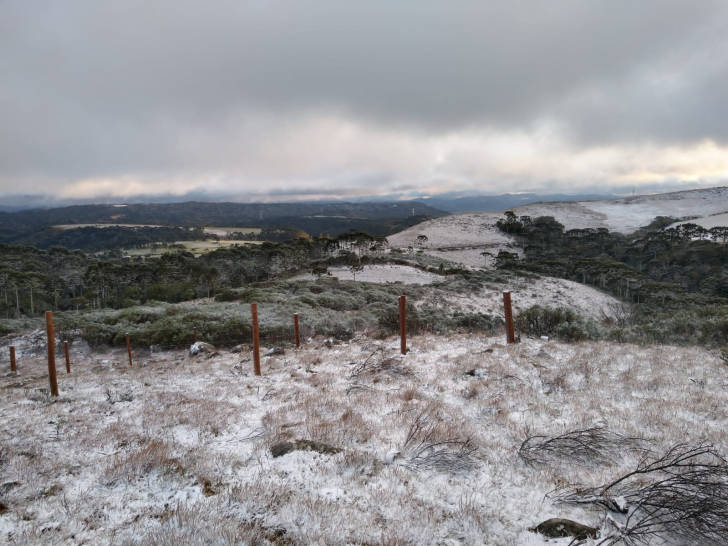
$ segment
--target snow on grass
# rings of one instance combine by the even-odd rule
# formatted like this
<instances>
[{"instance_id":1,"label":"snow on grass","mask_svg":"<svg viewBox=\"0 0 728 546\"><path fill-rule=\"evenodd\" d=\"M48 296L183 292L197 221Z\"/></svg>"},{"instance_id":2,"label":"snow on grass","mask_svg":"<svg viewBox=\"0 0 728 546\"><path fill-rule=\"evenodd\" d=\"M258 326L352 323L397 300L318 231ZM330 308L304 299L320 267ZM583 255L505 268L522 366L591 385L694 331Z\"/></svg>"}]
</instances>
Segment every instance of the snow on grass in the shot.
<instances>
[{"instance_id":1,"label":"snow on grass","mask_svg":"<svg viewBox=\"0 0 728 546\"><path fill-rule=\"evenodd\" d=\"M541 204L540 215L552 215L568 229L587 227L605 227L612 231L623 233L630 233L650 223L658 216L671 216L679 219L687 217L703 217L728 211L728 187L723 187L622 198L614 200L590 201L572 204L567 203ZM534 205L527 205L513 210L519 215ZM585 212L577 211L582 206Z\"/></svg>"},{"instance_id":2,"label":"snow on grass","mask_svg":"<svg viewBox=\"0 0 728 546\"><path fill-rule=\"evenodd\" d=\"M214 358L189 357L185 351L134 355L140 367L128 368L123 350L75 357L72 374L59 373L61 399L47 397L46 361L41 357L19 360L20 375L0 377L2 429L0 439L0 541L10 544L457 544L544 545L547 540L526 530L549 517L565 517L600 527L600 513L554 504L546 494L563 483L599 481L633 465L629 456L611 466L549 468L528 466L516 455L523 440L531 434L553 435L597 424L624 436L642 436L658 449L682 442L712 442L725 452L728 442L728 372L714 353L700 348L642 347L601 342L568 345L530 340L508 347L498 338L417 336L410 339L410 353L402 358L395 338L379 341L361 337L347 343L311 343L300 350L263 359L263 377L252 376L251 354L222 353ZM271 445L299 439L331 445L343 451L335 455L299 450L273 458ZM426 438L453 442L444 450L417 451ZM555 539L550 544L568 544L570 539Z\"/></svg>"},{"instance_id":3,"label":"snow on grass","mask_svg":"<svg viewBox=\"0 0 728 546\"><path fill-rule=\"evenodd\" d=\"M512 308L516 314L536 304L546 307L562 307L571 309L581 316L599 321L613 316L616 309L623 305L619 300L592 287L567 280L548 277L534 279L517 277L508 280L508 284L488 287L481 291L474 291L470 293L451 292L445 299L450 308L476 313L476 312L503 315L503 291L511 291ZM426 299L426 303L433 304L437 303ZM437 298L439 294L431 296Z\"/></svg>"},{"instance_id":4,"label":"snow on grass","mask_svg":"<svg viewBox=\"0 0 728 546\"><path fill-rule=\"evenodd\" d=\"M397 265L368 265L354 275L348 267L329 267L328 270L332 277L335 277L343 281L348 280L355 280L361 282L386 283L421 284L430 284L434 282L442 281L442 276L426 272L413 267ZM295 277L291 280L315 280L317 277L311 274L303 274Z\"/></svg>"}]
</instances>

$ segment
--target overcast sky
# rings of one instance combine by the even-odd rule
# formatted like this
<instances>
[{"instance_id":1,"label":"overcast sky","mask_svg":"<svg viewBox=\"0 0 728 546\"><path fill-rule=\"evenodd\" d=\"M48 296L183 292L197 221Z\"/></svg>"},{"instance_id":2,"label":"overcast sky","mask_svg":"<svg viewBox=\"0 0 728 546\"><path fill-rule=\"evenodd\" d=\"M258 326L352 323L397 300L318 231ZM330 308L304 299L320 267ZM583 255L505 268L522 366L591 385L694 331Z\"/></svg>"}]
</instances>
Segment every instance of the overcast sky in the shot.
<instances>
[{"instance_id":1,"label":"overcast sky","mask_svg":"<svg viewBox=\"0 0 728 546\"><path fill-rule=\"evenodd\" d=\"M203 194L237 200L281 200L385 194L419 196L450 191L497 193L520 191L558 192L674 189L725 184L728 179L728 1L672 0L431 1L259 0L202 1L170 0L76 1L0 0L0 196L49 194L62 199L146 199Z\"/></svg>"}]
</instances>

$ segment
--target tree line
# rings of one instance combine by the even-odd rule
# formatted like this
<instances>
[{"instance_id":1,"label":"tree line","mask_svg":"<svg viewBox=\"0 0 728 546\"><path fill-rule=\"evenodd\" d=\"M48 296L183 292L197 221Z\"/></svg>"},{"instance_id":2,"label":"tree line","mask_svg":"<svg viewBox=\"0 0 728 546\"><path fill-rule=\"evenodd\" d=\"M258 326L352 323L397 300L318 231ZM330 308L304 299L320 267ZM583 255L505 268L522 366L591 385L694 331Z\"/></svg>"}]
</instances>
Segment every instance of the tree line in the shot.
<instances>
[{"instance_id":1,"label":"tree line","mask_svg":"<svg viewBox=\"0 0 728 546\"><path fill-rule=\"evenodd\" d=\"M25 246L0 244L0 315L9 318L37 315L46 310L121 308L144 303L151 300L171 303L212 296L226 289L241 287L251 283L274 280L305 270L325 273L329 265L344 264L355 267L377 256L382 256L387 246L387 239L360 232L351 232L338 237L300 238L284 242L221 248L198 257L188 252L166 253L158 258L139 263L129 260L92 257L79 250L71 251L59 246L50 247L47 251Z\"/></svg>"},{"instance_id":2,"label":"tree line","mask_svg":"<svg viewBox=\"0 0 728 546\"><path fill-rule=\"evenodd\" d=\"M728 296L728 250L726 246L728 227L717 227L709 229L690 223L665 228L676 220L668 217L658 217L648 226L631 235L624 235L601 228L567 229L552 217L518 217L510 210L496 224L503 232L517 236L524 241L524 256L521 260L516 253L500 252L496 259L497 267L509 269L523 269L551 276L565 278L600 288L630 302L663 307L693 301L722 304Z\"/></svg>"}]
</instances>

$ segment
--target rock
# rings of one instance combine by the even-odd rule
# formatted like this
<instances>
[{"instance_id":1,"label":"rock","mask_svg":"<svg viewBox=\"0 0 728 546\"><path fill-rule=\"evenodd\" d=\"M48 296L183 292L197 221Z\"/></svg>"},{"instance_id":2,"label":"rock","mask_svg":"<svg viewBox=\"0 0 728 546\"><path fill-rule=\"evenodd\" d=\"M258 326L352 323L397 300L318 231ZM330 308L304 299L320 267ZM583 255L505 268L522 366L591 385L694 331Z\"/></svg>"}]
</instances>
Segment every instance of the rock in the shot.
<instances>
[{"instance_id":1,"label":"rock","mask_svg":"<svg viewBox=\"0 0 728 546\"><path fill-rule=\"evenodd\" d=\"M271 446L270 451L274 458L279 457L296 450L310 451L314 451L318 453L329 455L333 455L341 452L341 449L327 444L305 440L294 440L288 441L280 442Z\"/></svg>"},{"instance_id":2,"label":"rock","mask_svg":"<svg viewBox=\"0 0 728 546\"><path fill-rule=\"evenodd\" d=\"M280 457L295 450L295 442L280 442L273 445L270 449L271 453L274 458Z\"/></svg>"},{"instance_id":3,"label":"rock","mask_svg":"<svg viewBox=\"0 0 728 546\"><path fill-rule=\"evenodd\" d=\"M540 337L541 341L547 342L549 341L549 337L547 336L542 336Z\"/></svg>"},{"instance_id":4,"label":"rock","mask_svg":"<svg viewBox=\"0 0 728 546\"><path fill-rule=\"evenodd\" d=\"M285 350L281 348L277 348L273 347L275 348L271 348L266 352L266 356L281 355L285 354Z\"/></svg>"},{"instance_id":5,"label":"rock","mask_svg":"<svg viewBox=\"0 0 728 546\"><path fill-rule=\"evenodd\" d=\"M552 538L574 537L580 540L584 540L588 538L596 539L598 532L597 528L590 527L571 520L559 518L552 518L541 523L533 528L529 528L529 531L541 534L547 537Z\"/></svg>"},{"instance_id":6,"label":"rock","mask_svg":"<svg viewBox=\"0 0 728 546\"><path fill-rule=\"evenodd\" d=\"M200 354L206 354L210 356L218 354L214 346L208 343L198 341L190 346L189 355L194 356Z\"/></svg>"},{"instance_id":7,"label":"rock","mask_svg":"<svg viewBox=\"0 0 728 546\"><path fill-rule=\"evenodd\" d=\"M244 344L241 344L237 345L231 349L231 353L236 353L247 352L249 348Z\"/></svg>"}]
</instances>

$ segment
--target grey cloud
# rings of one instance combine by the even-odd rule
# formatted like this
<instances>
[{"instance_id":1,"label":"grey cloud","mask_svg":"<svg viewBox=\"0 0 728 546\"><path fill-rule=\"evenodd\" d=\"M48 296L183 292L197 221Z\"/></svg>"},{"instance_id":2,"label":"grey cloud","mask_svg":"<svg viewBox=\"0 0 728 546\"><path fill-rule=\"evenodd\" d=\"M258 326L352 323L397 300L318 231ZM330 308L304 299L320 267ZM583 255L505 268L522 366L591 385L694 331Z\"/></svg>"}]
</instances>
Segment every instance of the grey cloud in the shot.
<instances>
[{"instance_id":1,"label":"grey cloud","mask_svg":"<svg viewBox=\"0 0 728 546\"><path fill-rule=\"evenodd\" d=\"M555 2L505 1L501 2L281 1L132 1L0 2L0 190L5 176L43 175L70 178L211 169L268 136L264 127L231 144L224 142L232 123L263 112L280 126L303 115L332 114L406 132L434 134L474 127L527 130L543 120L554 121L570 134L576 145L636 140L682 142L706 139L726 141L728 126L725 122L728 82L728 7L722 0L691 2L664 0L629 2L566 0ZM180 146L180 141L195 140L197 134L220 135L206 140L197 151Z\"/></svg>"}]
</instances>

